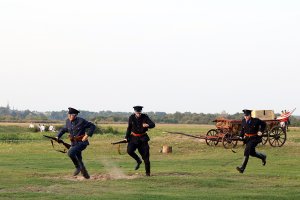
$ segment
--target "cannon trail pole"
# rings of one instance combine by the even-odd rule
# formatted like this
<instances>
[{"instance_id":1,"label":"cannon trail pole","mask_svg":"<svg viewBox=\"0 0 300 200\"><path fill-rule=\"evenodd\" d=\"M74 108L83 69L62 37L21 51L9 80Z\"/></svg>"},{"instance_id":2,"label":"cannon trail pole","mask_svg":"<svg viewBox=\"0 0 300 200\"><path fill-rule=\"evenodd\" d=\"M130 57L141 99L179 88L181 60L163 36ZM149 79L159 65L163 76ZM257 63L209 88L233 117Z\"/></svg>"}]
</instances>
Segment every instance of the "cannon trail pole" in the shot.
<instances>
[{"instance_id":1,"label":"cannon trail pole","mask_svg":"<svg viewBox=\"0 0 300 200\"><path fill-rule=\"evenodd\" d=\"M233 160L231 160L221 165L222 166L226 166L237 161L241 159L242 158L237 158Z\"/></svg>"},{"instance_id":2,"label":"cannon trail pole","mask_svg":"<svg viewBox=\"0 0 300 200\"><path fill-rule=\"evenodd\" d=\"M233 153L237 153L232 147L231 150Z\"/></svg>"},{"instance_id":3,"label":"cannon trail pole","mask_svg":"<svg viewBox=\"0 0 300 200\"><path fill-rule=\"evenodd\" d=\"M206 139L206 136L197 136L193 135L180 132L173 132L167 131L163 131L163 133L167 133L174 134L182 135L195 138L202 139Z\"/></svg>"},{"instance_id":4,"label":"cannon trail pole","mask_svg":"<svg viewBox=\"0 0 300 200\"><path fill-rule=\"evenodd\" d=\"M180 132L173 132L167 131L163 131L163 133L167 133L174 134L182 135L195 138L200 139L207 139L207 137L205 136L197 136L193 135ZM234 149L234 147L232 147L231 150L233 153L237 153Z\"/></svg>"}]
</instances>

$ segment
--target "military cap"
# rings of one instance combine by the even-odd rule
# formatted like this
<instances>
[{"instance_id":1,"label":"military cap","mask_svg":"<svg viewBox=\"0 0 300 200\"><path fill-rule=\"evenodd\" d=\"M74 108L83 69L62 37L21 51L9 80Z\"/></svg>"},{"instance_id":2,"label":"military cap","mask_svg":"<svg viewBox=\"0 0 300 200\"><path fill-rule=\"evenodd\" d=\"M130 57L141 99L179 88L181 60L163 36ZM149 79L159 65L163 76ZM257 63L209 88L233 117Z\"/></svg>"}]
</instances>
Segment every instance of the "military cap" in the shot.
<instances>
[{"instance_id":1,"label":"military cap","mask_svg":"<svg viewBox=\"0 0 300 200\"><path fill-rule=\"evenodd\" d=\"M251 114L252 110L245 109L243 110L244 116L251 116Z\"/></svg>"},{"instance_id":2,"label":"military cap","mask_svg":"<svg viewBox=\"0 0 300 200\"><path fill-rule=\"evenodd\" d=\"M71 107L70 108L69 106L68 111L69 109L68 114L76 114L76 115L81 112Z\"/></svg>"},{"instance_id":3,"label":"military cap","mask_svg":"<svg viewBox=\"0 0 300 200\"><path fill-rule=\"evenodd\" d=\"M141 112L143 107L144 106L134 106L133 109L134 107L134 111L139 112Z\"/></svg>"}]
</instances>

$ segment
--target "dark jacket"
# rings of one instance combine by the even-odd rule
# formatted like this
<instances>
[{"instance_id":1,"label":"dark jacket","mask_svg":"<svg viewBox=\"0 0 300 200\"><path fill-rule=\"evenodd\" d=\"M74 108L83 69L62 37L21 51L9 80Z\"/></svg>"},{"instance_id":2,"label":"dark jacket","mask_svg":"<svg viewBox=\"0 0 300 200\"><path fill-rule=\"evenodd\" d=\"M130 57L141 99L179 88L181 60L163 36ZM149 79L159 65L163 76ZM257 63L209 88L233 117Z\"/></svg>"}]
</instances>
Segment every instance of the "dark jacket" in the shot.
<instances>
[{"instance_id":1,"label":"dark jacket","mask_svg":"<svg viewBox=\"0 0 300 200\"><path fill-rule=\"evenodd\" d=\"M149 128L153 128L155 127L155 123L148 117L148 115L142 113L140 117L138 118L133 114L129 117L128 124L128 125L125 138L129 139L131 132L138 134L143 134L147 132ZM144 128L143 125L144 122L150 126L148 128Z\"/></svg>"},{"instance_id":2,"label":"dark jacket","mask_svg":"<svg viewBox=\"0 0 300 200\"><path fill-rule=\"evenodd\" d=\"M63 134L67 132L73 137L75 137L85 135L86 131L86 129L90 129L89 130L87 133L87 135L91 137L92 136L94 132L96 127L93 123L86 120L82 118L78 117L76 117L74 121L71 122L68 118L66 121L66 122L65 126L61 129L57 135L58 138L62 137ZM87 143L88 145L88 142Z\"/></svg>"},{"instance_id":3,"label":"dark jacket","mask_svg":"<svg viewBox=\"0 0 300 200\"><path fill-rule=\"evenodd\" d=\"M244 137L245 134L257 134L258 131L264 132L266 127L266 123L263 121L257 118L250 118L248 122L247 123L245 119L242 120L242 126L240 134L241 137Z\"/></svg>"}]
</instances>

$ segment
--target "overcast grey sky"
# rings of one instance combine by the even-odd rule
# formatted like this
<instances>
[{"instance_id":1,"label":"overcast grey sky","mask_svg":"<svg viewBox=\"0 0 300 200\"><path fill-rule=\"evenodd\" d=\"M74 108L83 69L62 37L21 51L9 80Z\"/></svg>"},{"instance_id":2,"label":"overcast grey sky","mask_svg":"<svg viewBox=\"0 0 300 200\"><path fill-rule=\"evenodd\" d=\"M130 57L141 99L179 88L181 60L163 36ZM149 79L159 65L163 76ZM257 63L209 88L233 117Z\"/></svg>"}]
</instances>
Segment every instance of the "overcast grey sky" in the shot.
<instances>
[{"instance_id":1,"label":"overcast grey sky","mask_svg":"<svg viewBox=\"0 0 300 200\"><path fill-rule=\"evenodd\" d=\"M300 114L299 74L300 58L300 0L253 0L249 1L235 0L194 0L153 0L149 1L135 0L111 0L107 1L93 0L86 1L56 0L47 1L33 0L0 0L0 85L1 89L0 106L6 106L7 102L16 109L27 109L41 111L65 110L70 106L83 110L98 111L102 110L123 111L131 111L134 105L144 105L144 111L186 112L220 113L224 110L230 114L238 112L245 108L254 109L271 109L276 112L297 107L295 114Z\"/></svg>"}]
</instances>

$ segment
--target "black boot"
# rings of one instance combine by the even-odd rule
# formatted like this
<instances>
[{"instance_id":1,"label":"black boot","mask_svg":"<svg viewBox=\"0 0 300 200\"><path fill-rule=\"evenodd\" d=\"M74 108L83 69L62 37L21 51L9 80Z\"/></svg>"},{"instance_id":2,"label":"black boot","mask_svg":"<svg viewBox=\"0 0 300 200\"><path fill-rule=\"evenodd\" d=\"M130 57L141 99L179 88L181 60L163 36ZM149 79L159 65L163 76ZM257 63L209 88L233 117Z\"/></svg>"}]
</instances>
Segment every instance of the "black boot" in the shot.
<instances>
[{"instance_id":1,"label":"black boot","mask_svg":"<svg viewBox=\"0 0 300 200\"><path fill-rule=\"evenodd\" d=\"M84 166L81 170L81 174L82 174L84 178L89 179L90 177L90 176L87 171L85 167Z\"/></svg>"},{"instance_id":2,"label":"black boot","mask_svg":"<svg viewBox=\"0 0 300 200\"><path fill-rule=\"evenodd\" d=\"M80 158L78 161L78 162L81 169L81 171L80 171L83 177L87 179L91 178L89 177L91 176L87 173L89 172L87 171L83 162Z\"/></svg>"},{"instance_id":3,"label":"black boot","mask_svg":"<svg viewBox=\"0 0 300 200\"><path fill-rule=\"evenodd\" d=\"M264 166L266 165L266 160L267 156L265 154L264 157L262 160L263 167Z\"/></svg>"},{"instance_id":4,"label":"black boot","mask_svg":"<svg viewBox=\"0 0 300 200\"><path fill-rule=\"evenodd\" d=\"M244 156L244 159L242 165L240 167L236 167L237 170L241 173L243 173L246 167L249 157L250 156Z\"/></svg>"},{"instance_id":5,"label":"black boot","mask_svg":"<svg viewBox=\"0 0 300 200\"><path fill-rule=\"evenodd\" d=\"M77 176L81 171L81 167L76 167L74 172L73 175L73 176Z\"/></svg>"},{"instance_id":6,"label":"black boot","mask_svg":"<svg viewBox=\"0 0 300 200\"><path fill-rule=\"evenodd\" d=\"M137 163L135 167L135 170L138 170L140 166L140 164L143 162L140 160L138 161L137 162Z\"/></svg>"},{"instance_id":7,"label":"black boot","mask_svg":"<svg viewBox=\"0 0 300 200\"><path fill-rule=\"evenodd\" d=\"M266 164L266 160L267 156L266 155L262 153L257 153L257 151L255 157L260 158L262 161L262 165L265 166Z\"/></svg>"},{"instance_id":8,"label":"black boot","mask_svg":"<svg viewBox=\"0 0 300 200\"><path fill-rule=\"evenodd\" d=\"M82 167L81 165L81 161L80 163L77 158L71 158L71 159L73 162L75 167L75 171L73 172L73 176L77 176L80 172Z\"/></svg>"},{"instance_id":9,"label":"black boot","mask_svg":"<svg viewBox=\"0 0 300 200\"><path fill-rule=\"evenodd\" d=\"M150 161L144 161L145 165L146 176L150 176Z\"/></svg>"},{"instance_id":10,"label":"black boot","mask_svg":"<svg viewBox=\"0 0 300 200\"><path fill-rule=\"evenodd\" d=\"M75 167L75 171L73 172L73 176L77 176L80 172L82 167L81 164L76 157L70 157Z\"/></svg>"}]
</instances>

